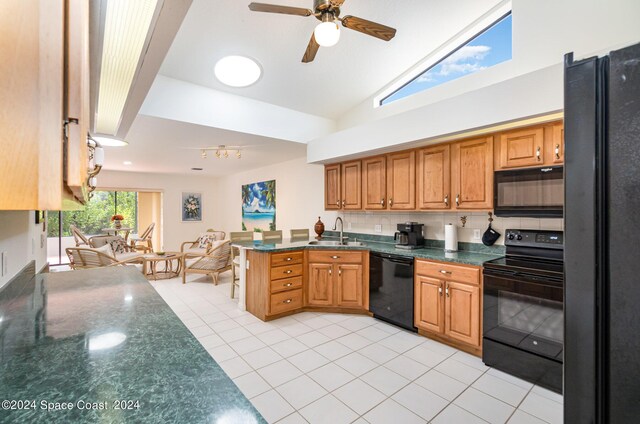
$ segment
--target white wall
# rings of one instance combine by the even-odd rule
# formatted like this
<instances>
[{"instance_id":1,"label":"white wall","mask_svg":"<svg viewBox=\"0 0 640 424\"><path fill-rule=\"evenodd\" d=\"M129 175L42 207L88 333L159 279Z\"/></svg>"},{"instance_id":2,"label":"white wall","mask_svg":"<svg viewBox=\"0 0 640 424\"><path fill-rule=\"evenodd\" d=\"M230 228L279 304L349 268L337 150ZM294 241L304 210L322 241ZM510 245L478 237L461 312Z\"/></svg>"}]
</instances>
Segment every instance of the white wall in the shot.
<instances>
[{"instance_id":1,"label":"white wall","mask_svg":"<svg viewBox=\"0 0 640 424\"><path fill-rule=\"evenodd\" d=\"M338 215L334 212L324 212L324 168L319 165L307 164L305 158L300 158L293 160L271 165L262 168L230 175L216 180L216 195L221 207L218 210L216 226L228 232L233 231L241 231L241 187L245 184L276 179L276 226L278 230L282 230L285 237L289 237L289 230L293 228L309 228L311 236L314 236L313 227L320 215L327 229L332 227L335 219Z\"/></svg>"},{"instance_id":2,"label":"white wall","mask_svg":"<svg viewBox=\"0 0 640 424\"><path fill-rule=\"evenodd\" d=\"M0 288L4 285L32 260L36 260L36 271L40 271L46 264L46 240L41 246L41 235L45 234L42 230L42 223L35 225L35 216L33 211L0 211L0 252L8 252L8 259L7 274L0 277Z\"/></svg>"},{"instance_id":3,"label":"white wall","mask_svg":"<svg viewBox=\"0 0 640 424\"><path fill-rule=\"evenodd\" d=\"M363 152L482 127L560 110L563 106L562 65L564 53L575 52L576 59L596 54L604 54L613 49L640 42L640 25L636 22L640 12L640 2L636 0L536 0L513 0L513 60L491 68L450 82L383 107L373 108L374 94L339 120L339 132L309 142L308 158L310 162L323 161L352 155L357 151Z\"/></svg>"},{"instance_id":4,"label":"white wall","mask_svg":"<svg viewBox=\"0 0 640 424\"><path fill-rule=\"evenodd\" d=\"M168 251L179 250L181 242L196 239L200 233L211 227L217 227L220 204L215 194L213 178L200 176L187 176L181 175L107 171L102 171L98 178L99 185L97 189L127 189L133 191L141 190L158 191L163 192L162 207L162 223L156 223L163 228L163 238L162 249ZM202 192L202 204L203 218L202 222L181 222L181 198L182 192Z\"/></svg>"}]
</instances>

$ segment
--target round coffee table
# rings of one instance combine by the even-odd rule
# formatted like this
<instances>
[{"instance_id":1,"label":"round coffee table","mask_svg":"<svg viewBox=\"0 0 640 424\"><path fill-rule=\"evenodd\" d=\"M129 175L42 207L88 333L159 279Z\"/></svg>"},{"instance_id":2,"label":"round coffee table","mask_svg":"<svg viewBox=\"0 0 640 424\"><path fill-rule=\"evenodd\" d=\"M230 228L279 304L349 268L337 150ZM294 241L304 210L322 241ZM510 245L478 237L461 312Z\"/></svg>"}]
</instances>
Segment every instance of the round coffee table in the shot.
<instances>
[{"instance_id":1,"label":"round coffee table","mask_svg":"<svg viewBox=\"0 0 640 424\"><path fill-rule=\"evenodd\" d=\"M174 278L180 275L183 265L184 254L180 252L165 252L164 256L153 253L143 255L143 275L148 279L152 279L154 280Z\"/></svg>"}]
</instances>

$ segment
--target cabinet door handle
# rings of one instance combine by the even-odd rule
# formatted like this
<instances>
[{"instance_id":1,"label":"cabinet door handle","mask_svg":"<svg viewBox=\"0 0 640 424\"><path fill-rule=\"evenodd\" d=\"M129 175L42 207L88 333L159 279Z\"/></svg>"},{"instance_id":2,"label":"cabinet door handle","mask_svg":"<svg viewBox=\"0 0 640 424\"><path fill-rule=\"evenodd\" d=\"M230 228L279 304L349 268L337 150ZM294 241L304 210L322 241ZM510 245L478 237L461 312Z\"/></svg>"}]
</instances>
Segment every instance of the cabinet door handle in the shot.
<instances>
[{"instance_id":1,"label":"cabinet door handle","mask_svg":"<svg viewBox=\"0 0 640 424\"><path fill-rule=\"evenodd\" d=\"M389 200L389 206L392 207L393 205L393 200L391 197Z\"/></svg>"},{"instance_id":2,"label":"cabinet door handle","mask_svg":"<svg viewBox=\"0 0 640 424\"><path fill-rule=\"evenodd\" d=\"M439 291L439 295L441 296L443 295L443 291L441 285L438 290Z\"/></svg>"},{"instance_id":3,"label":"cabinet door handle","mask_svg":"<svg viewBox=\"0 0 640 424\"><path fill-rule=\"evenodd\" d=\"M385 205L385 200L386 199L382 198L380 203L383 208Z\"/></svg>"},{"instance_id":4,"label":"cabinet door handle","mask_svg":"<svg viewBox=\"0 0 640 424\"><path fill-rule=\"evenodd\" d=\"M285 287L290 287L294 284L290 283L287 283L282 285Z\"/></svg>"},{"instance_id":5,"label":"cabinet door handle","mask_svg":"<svg viewBox=\"0 0 640 424\"><path fill-rule=\"evenodd\" d=\"M290 304L292 301L292 299L287 299L282 302L284 304Z\"/></svg>"},{"instance_id":6,"label":"cabinet door handle","mask_svg":"<svg viewBox=\"0 0 640 424\"><path fill-rule=\"evenodd\" d=\"M449 195L446 195L444 199L445 206L447 206L448 208L449 204Z\"/></svg>"},{"instance_id":7,"label":"cabinet door handle","mask_svg":"<svg viewBox=\"0 0 640 424\"><path fill-rule=\"evenodd\" d=\"M555 149L555 155L556 159L560 159L560 144L556 144Z\"/></svg>"},{"instance_id":8,"label":"cabinet door handle","mask_svg":"<svg viewBox=\"0 0 640 424\"><path fill-rule=\"evenodd\" d=\"M292 270L287 270L283 273L287 274L291 274L292 272Z\"/></svg>"},{"instance_id":9,"label":"cabinet door handle","mask_svg":"<svg viewBox=\"0 0 640 424\"><path fill-rule=\"evenodd\" d=\"M333 259L339 259L340 257L341 256L334 255L330 257Z\"/></svg>"},{"instance_id":10,"label":"cabinet door handle","mask_svg":"<svg viewBox=\"0 0 640 424\"><path fill-rule=\"evenodd\" d=\"M537 147L536 156L538 161L541 161L541 148L539 147Z\"/></svg>"},{"instance_id":11,"label":"cabinet door handle","mask_svg":"<svg viewBox=\"0 0 640 424\"><path fill-rule=\"evenodd\" d=\"M446 291L446 296L449 297L450 297L449 290L449 288L447 284L445 291Z\"/></svg>"},{"instance_id":12,"label":"cabinet door handle","mask_svg":"<svg viewBox=\"0 0 640 424\"><path fill-rule=\"evenodd\" d=\"M460 194L457 194L456 197L456 201L455 199L456 205L458 208L460 205L459 200L460 202Z\"/></svg>"},{"instance_id":13,"label":"cabinet door handle","mask_svg":"<svg viewBox=\"0 0 640 424\"><path fill-rule=\"evenodd\" d=\"M328 272L331 277L332 274L332 269L328 269L330 270Z\"/></svg>"},{"instance_id":14,"label":"cabinet door handle","mask_svg":"<svg viewBox=\"0 0 640 424\"><path fill-rule=\"evenodd\" d=\"M345 200L342 200L342 207L344 208L346 203Z\"/></svg>"},{"instance_id":15,"label":"cabinet door handle","mask_svg":"<svg viewBox=\"0 0 640 424\"><path fill-rule=\"evenodd\" d=\"M440 273L445 274L452 274L452 273L451 271L441 270L440 269Z\"/></svg>"},{"instance_id":16,"label":"cabinet door handle","mask_svg":"<svg viewBox=\"0 0 640 424\"><path fill-rule=\"evenodd\" d=\"M340 201L338 201L340 200L336 201L336 206L339 207L340 207Z\"/></svg>"},{"instance_id":17,"label":"cabinet door handle","mask_svg":"<svg viewBox=\"0 0 640 424\"><path fill-rule=\"evenodd\" d=\"M340 268L338 271L338 275L341 276L342 275L342 271Z\"/></svg>"}]
</instances>

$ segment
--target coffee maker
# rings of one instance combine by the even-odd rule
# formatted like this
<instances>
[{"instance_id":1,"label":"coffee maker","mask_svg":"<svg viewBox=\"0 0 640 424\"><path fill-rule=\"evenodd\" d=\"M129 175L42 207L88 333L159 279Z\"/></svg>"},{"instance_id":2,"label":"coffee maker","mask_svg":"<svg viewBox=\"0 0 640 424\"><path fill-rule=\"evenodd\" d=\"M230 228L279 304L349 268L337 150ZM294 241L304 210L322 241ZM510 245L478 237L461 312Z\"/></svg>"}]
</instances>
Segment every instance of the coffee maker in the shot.
<instances>
[{"instance_id":1,"label":"coffee maker","mask_svg":"<svg viewBox=\"0 0 640 424\"><path fill-rule=\"evenodd\" d=\"M425 225L415 222L406 222L397 224L397 231L394 236L394 240L398 242L394 247L401 249L416 249L424 247L423 226Z\"/></svg>"}]
</instances>

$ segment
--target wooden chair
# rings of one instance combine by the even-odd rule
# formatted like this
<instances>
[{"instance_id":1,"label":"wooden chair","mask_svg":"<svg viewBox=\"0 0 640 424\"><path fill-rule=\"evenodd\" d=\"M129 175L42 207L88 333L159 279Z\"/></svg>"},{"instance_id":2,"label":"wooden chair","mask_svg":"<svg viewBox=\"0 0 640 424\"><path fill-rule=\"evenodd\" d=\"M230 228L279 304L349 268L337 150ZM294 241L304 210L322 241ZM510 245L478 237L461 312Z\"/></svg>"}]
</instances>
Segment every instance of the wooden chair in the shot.
<instances>
[{"instance_id":1,"label":"wooden chair","mask_svg":"<svg viewBox=\"0 0 640 424\"><path fill-rule=\"evenodd\" d=\"M232 269L231 251L230 240L218 241L212 243L212 247L206 254L190 253L185 253L184 258L184 264L182 276L184 285L186 282L186 273L192 273L210 275L215 285L219 283L219 276L221 273Z\"/></svg>"},{"instance_id":2,"label":"wooden chair","mask_svg":"<svg viewBox=\"0 0 640 424\"><path fill-rule=\"evenodd\" d=\"M90 242L88 237L83 234L75 225L71 224L69 227L70 231L73 236L77 247L84 246L82 245L90 246Z\"/></svg>"},{"instance_id":3,"label":"wooden chair","mask_svg":"<svg viewBox=\"0 0 640 424\"><path fill-rule=\"evenodd\" d=\"M240 286L237 282L239 279L239 270L240 266L239 253L239 249L236 247L232 247L232 277L231 294L231 298L235 298L235 289ZM230 232L230 239L232 243L237 242L253 242L254 238L253 232L249 231L242 232Z\"/></svg>"},{"instance_id":4,"label":"wooden chair","mask_svg":"<svg viewBox=\"0 0 640 424\"><path fill-rule=\"evenodd\" d=\"M127 244L125 239L121 236L105 235L91 237L89 241L91 248L100 248L106 245L109 245L113 253L113 257L120 261L122 261L141 256L135 248Z\"/></svg>"},{"instance_id":5,"label":"wooden chair","mask_svg":"<svg viewBox=\"0 0 640 424\"><path fill-rule=\"evenodd\" d=\"M281 230L276 230L278 231L264 231L262 232L262 236L263 242L281 242L283 238L283 234Z\"/></svg>"},{"instance_id":6,"label":"wooden chair","mask_svg":"<svg viewBox=\"0 0 640 424\"><path fill-rule=\"evenodd\" d=\"M181 253L193 253L206 254L210 247L211 247L211 243L208 243L208 247L204 248L199 248L200 240L203 235L199 237L194 241L186 241L181 244ZM211 234L215 236L215 240L219 241L225 239L226 233L223 231L211 229L208 229L205 234Z\"/></svg>"},{"instance_id":7,"label":"wooden chair","mask_svg":"<svg viewBox=\"0 0 640 424\"><path fill-rule=\"evenodd\" d=\"M310 236L309 235L309 229L291 229L290 232L290 237L291 241L308 241Z\"/></svg>"},{"instance_id":8,"label":"wooden chair","mask_svg":"<svg viewBox=\"0 0 640 424\"><path fill-rule=\"evenodd\" d=\"M143 233L137 238L131 238L130 243L131 247L135 250L140 250L144 253L153 252L153 245L152 240L153 232L155 227L155 223L151 223Z\"/></svg>"},{"instance_id":9,"label":"wooden chair","mask_svg":"<svg viewBox=\"0 0 640 424\"><path fill-rule=\"evenodd\" d=\"M72 247L66 249L66 253L69 258L71 270L117 266L119 265L138 264L142 263L142 259L141 255L122 260L93 248Z\"/></svg>"}]
</instances>

